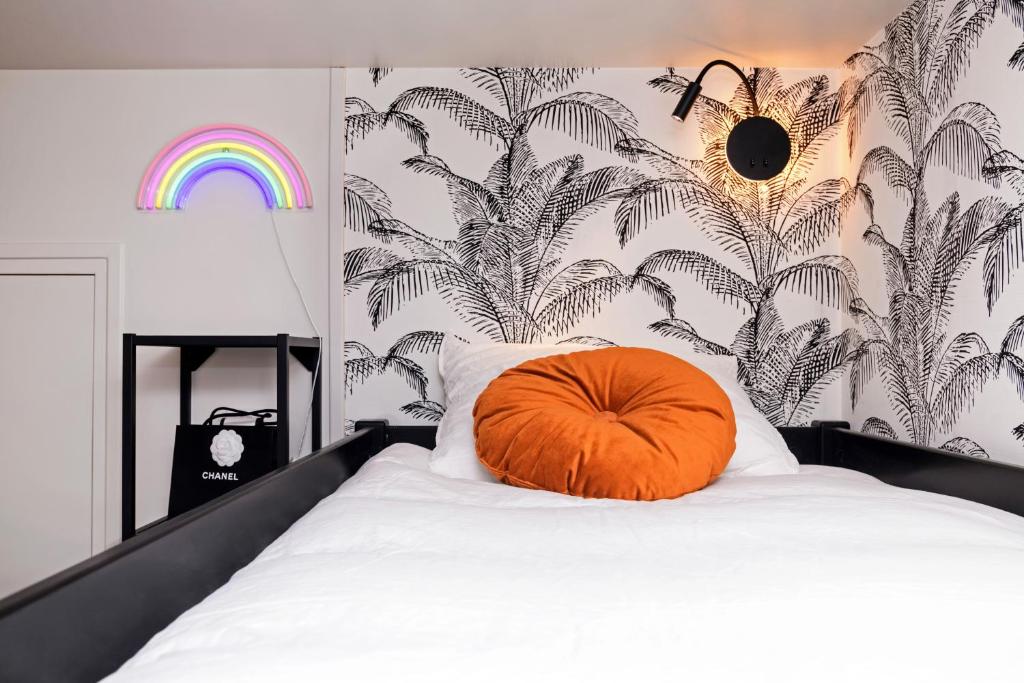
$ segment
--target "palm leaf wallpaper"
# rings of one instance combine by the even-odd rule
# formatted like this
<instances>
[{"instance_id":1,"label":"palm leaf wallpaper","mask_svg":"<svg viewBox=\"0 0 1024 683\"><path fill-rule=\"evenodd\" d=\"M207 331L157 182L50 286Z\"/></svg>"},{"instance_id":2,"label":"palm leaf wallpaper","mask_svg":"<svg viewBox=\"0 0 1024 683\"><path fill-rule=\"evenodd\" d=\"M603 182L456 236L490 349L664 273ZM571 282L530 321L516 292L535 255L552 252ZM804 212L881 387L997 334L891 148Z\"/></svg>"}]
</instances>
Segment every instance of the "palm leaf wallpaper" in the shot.
<instances>
[{"instance_id":1,"label":"palm leaf wallpaper","mask_svg":"<svg viewBox=\"0 0 1024 683\"><path fill-rule=\"evenodd\" d=\"M851 212L841 249L857 264L864 283L870 279L875 287L853 301L850 310L862 340L849 370L851 420L864 431L952 450L966 455L1024 462L1024 447L1014 429L1024 421L1024 364L1020 356L1024 318L1018 269L1024 259L1023 190L1019 152L1024 150L1024 126L1018 121L1016 95L1024 81L1018 68L1022 5L1016 2L946 0L914 1L862 50L847 60L850 77L841 87L849 101L847 136L851 173L867 199L862 210Z\"/></svg>"},{"instance_id":2,"label":"palm leaf wallpaper","mask_svg":"<svg viewBox=\"0 0 1024 683\"><path fill-rule=\"evenodd\" d=\"M746 94L730 74L709 82L693 124L680 125L667 116L686 80L673 70L490 69L348 72L345 253L348 418L384 416L394 420L437 419L443 409L433 345L401 343L412 334L434 341L441 332L469 339L517 343L632 344L735 356L753 401L777 424L797 424L841 412L841 381L863 340L842 324L843 313L859 295L857 270L838 253L841 218L859 194L839 173L844 104L836 73L750 69L762 109L789 128L796 152L784 176L763 185L744 180L728 169L723 148L728 131L751 109Z\"/></svg>"},{"instance_id":3,"label":"palm leaf wallpaper","mask_svg":"<svg viewBox=\"0 0 1024 683\"><path fill-rule=\"evenodd\" d=\"M724 154L727 133L752 110L748 95L731 74L711 74L693 115L682 125L667 116L692 72L670 69L376 69L347 71L345 184L346 418L435 423L444 413L436 352L445 333L471 341L639 345L736 357L739 377L754 403L775 425L800 425L817 418L848 419L864 431L954 450L965 455L1024 461L1024 317L1016 272L1024 255L1024 126L1015 122L1012 91L1022 84L1020 2L916 1L841 68L812 70L747 69L762 111L789 130L794 155L782 175L759 184L732 173Z\"/></svg>"}]
</instances>

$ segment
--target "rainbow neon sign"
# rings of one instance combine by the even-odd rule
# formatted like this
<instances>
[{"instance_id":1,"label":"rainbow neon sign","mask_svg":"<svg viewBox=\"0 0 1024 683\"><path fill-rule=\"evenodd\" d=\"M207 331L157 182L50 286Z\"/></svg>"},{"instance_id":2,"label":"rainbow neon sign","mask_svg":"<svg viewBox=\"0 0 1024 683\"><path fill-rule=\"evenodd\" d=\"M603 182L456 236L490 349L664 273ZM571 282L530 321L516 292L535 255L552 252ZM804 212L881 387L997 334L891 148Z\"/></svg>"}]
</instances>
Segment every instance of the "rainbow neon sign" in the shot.
<instances>
[{"instance_id":1,"label":"rainbow neon sign","mask_svg":"<svg viewBox=\"0 0 1024 683\"><path fill-rule=\"evenodd\" d=\"M193 129L174 139L159 152L147 168L138 192L137 207L144 210L181 209L195 185L205 176L218 171L231 171L241 173L253 180L260 189L268 209L312 208L312 198L309 182L297 160L283 144L261 131L246 126L218 124Z\"/></svg>"}]
</instances>

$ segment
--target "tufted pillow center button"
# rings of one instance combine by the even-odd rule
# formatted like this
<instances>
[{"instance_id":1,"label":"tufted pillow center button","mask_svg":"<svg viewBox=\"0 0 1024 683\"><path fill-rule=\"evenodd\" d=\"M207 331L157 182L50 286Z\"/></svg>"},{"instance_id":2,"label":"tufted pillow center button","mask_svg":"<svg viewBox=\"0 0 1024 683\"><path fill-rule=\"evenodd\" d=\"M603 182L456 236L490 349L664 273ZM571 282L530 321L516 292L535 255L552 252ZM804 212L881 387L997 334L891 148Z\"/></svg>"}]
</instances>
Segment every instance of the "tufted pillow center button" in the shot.
<instances>
[{"instance_id":1,"label":"tufted pillow center button","mask_svg":"<svg viewBox=\"0 0 1024 683\"><path fill-rule=\"evenodd\" d=\"M619 417L617 413L610 411L600 411L594 415L596 420L607 422L617 422Z\"/></svg>"}]
</instances>

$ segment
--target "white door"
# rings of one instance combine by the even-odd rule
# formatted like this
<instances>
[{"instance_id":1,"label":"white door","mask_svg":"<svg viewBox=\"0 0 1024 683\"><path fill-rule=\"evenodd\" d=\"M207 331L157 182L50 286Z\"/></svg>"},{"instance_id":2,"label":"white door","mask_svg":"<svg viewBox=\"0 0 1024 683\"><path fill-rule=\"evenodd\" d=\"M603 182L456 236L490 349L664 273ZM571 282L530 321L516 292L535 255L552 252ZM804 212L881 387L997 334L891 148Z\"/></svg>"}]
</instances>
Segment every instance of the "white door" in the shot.
<instances>
[{"instance_id":1,"label":"white door","mask_svg":"<svg viewBox=\"0 0 1024 683\"><path fill-rule=\"evenodd\" d=\"M96 276L87 274L24 274L0 273L0 482L0 598L90 556L94 538L94 468L97 462L94 405L96 377Z\"/></svg>"}]
</instances>

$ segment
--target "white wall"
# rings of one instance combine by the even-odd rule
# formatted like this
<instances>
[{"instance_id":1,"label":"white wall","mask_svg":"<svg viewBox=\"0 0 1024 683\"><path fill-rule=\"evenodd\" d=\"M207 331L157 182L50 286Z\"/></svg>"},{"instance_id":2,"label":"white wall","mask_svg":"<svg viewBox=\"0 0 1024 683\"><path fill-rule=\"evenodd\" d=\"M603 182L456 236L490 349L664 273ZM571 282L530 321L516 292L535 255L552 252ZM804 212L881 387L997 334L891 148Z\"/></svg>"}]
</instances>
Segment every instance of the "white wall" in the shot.
<instances>
[{"instance_id":1,"label":"white wall","mask_svg":"<svg viewBox=\"0 0 1024 683\"><path fill-rule=\"evenodd\" d=\"M143 213L133 206L138 183L152 156L170 139L193 126L217 122L239 122L267 131L291 149L308 174L314 197L313 210L275 212L284 247L322 335L329 333L329 250L330 70L61 71L0 71L0 242L119 242L125 245L124 330L143 334L254 333L314 334L278 253L271 222L254 185L236 174L217 174L196 187L186 212ZM177 351L148 349L139 358L138 462L138 522L142 524L165 515L174 427L177 422ZM220 351L195 377L193 412L197 420L217 404L254 408L274 406L273 354L269 351ZM308 373L292 362L292 453L296 452L308 396ZM325 400L334 374L325 358ZM325 423L330 425L329 402L325 402Z\"/></svg>"}]
</instances>

